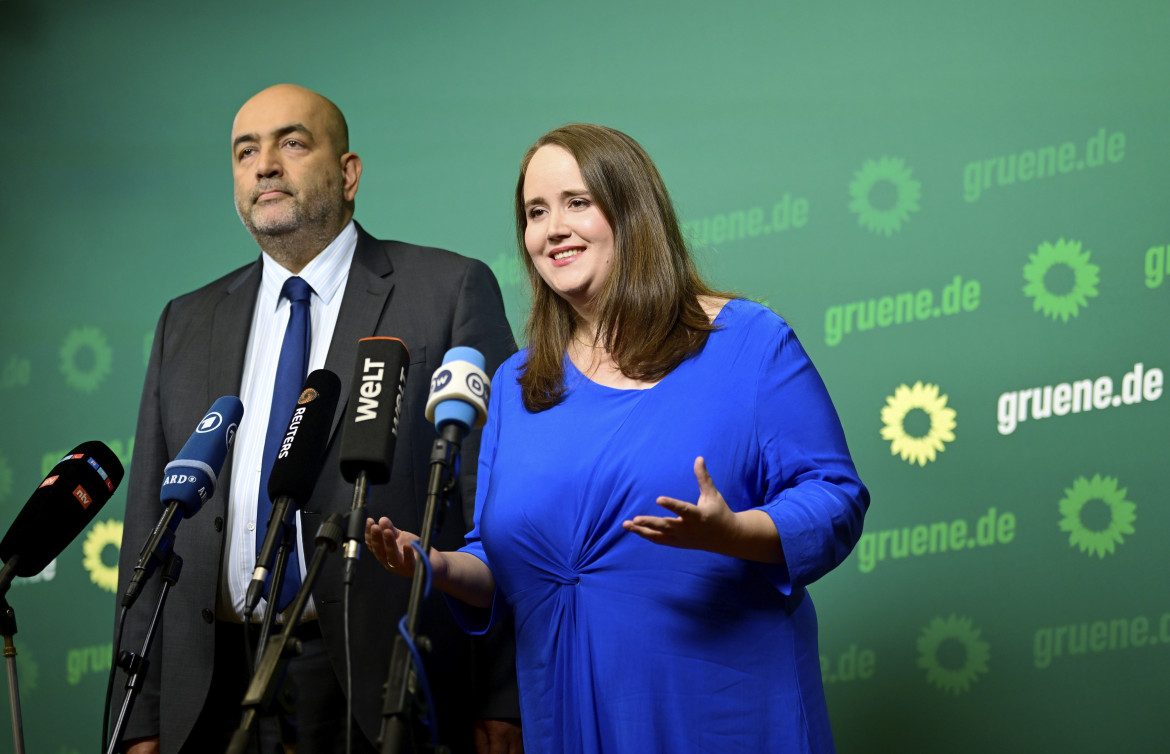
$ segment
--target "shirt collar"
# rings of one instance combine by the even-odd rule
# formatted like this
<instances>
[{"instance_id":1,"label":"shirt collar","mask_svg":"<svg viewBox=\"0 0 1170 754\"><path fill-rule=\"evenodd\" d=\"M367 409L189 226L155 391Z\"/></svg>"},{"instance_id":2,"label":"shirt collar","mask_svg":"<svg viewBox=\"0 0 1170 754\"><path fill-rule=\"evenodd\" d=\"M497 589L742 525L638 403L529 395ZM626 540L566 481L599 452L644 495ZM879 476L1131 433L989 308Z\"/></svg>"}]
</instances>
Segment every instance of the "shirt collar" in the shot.
<instances>
[{"instance_id":1,"label":"shirt collar","mask_svg":"<svg viewBox=\"0 0 1170 754\"><path fill-rule=\"evenodd\" d=\"M315 295L327 306L338 293L347 275L356 246L357 234L355 222L351 219L336 238L301 270L299 276L311 285ZM261 287L264 298L271 300L274 311L280 302L280 292L286 280L294 275L265 252L261 256L263 266Z\"/></svg>"}]
</instances>

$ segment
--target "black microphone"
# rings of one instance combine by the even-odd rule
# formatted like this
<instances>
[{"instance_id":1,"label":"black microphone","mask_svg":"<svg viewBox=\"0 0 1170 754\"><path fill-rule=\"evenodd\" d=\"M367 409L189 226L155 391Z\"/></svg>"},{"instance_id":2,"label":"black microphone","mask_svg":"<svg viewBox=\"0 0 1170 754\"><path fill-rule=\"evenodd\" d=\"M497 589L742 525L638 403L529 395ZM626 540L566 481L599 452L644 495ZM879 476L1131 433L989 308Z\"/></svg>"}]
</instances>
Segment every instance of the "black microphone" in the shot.
<instances>
[{"instance_id":1,"label":"black microphone","mask_svg":"<svg viewBox=\"0 0 1170 754\"><path fill-rule=\"evenodd\" d=\"M353 382L346 412L340 452L340 470L345 480L356 485L347 528L345 549L345 583L351 582L364 536L366 494L369 484L384 484L389 481L401 410L410 355L404 341L389 337L370 337L359 340Z\"/></svg>"},{"instance_id":2,"label":"black microphone","mask_svg":"<svg viewBox=\"0 0 1170 754\"><path fill-rule=\"evenodd\" d=\"M14 576L30 577L38 574L87 526L110 498L123 478L124 470L116 455L101 441L89 441L79 445L57 463L32 494L0 542L0 557L5 563L0 572L0 595L6 593Z\"/></svg>"},{"instance_id":3,"label":"black microphone","mask_svg":"<svg viewBox=\"0 0 1170 754\"><path fill-rule=\"evenodd\" d=\"M340 452L340 467L343 479L354 484L360 473L365 471L369 484L383 484L389 481L410 355L406 346L400 339L389 337L372 337L359 340L353 382L346 413Z\"/></svg>"},{"instance_id":4,"label":"black microphone","mask_svg":"<svg viewBox=\"0 0 1170 754\"><path fill-rule=\"evenodd\" d=\"M212 405L174 460L166 465L160 492L160 501L166 507L162 516L141 550L133 575L122 600L122 605L128 608L135 602L143 586L171 551L177 528L182 519L193 517L214 494L218 476L235 437L244 409L239 397L223 396Z\"/></svg>"},{"instance_id":5,"label":"black microphone","mask_svg":"<svg viewBox=\"0 0 1170 754\"><path fill-rule=\"evenodd\" d=\"M273 503L266 534L257 558L253 578L247 589L244 610L249 616L259 601L285 530L289 525L292 512L310 498L320 472L340 391L340 380L334 373L325 369L320 369L308 374L271 471L267 492Z\"/></svg>"}]
</instances>

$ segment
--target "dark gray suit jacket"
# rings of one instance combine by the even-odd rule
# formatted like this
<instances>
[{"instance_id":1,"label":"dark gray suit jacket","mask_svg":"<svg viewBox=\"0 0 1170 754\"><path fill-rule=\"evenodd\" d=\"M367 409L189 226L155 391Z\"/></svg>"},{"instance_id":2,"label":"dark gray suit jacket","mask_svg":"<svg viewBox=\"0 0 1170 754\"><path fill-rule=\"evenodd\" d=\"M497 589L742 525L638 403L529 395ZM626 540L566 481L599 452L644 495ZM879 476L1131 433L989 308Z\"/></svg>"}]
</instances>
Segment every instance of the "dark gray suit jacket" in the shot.
<instances>
[{"instance_id":1,"label":"dark gray suit jacket","mask_svg":"<svg viewBox=\"0 0 1170 754\"><path fill-rule=\"evenodd\" d=\"M325 366L340 377L343 388L322 472L312 496L301 508L306 562L315 548L313 539L321 522L331 513L348 513L354 490L339 474L339 428L352 378L358 339L374 335L395 336L406 342L411 357L390 483L369 488L368 516L387 516L404 530L420 532L434 428L423 416L430 378L451 346L472 346L485 354L489 376L516 349L496 280L485 264L439 249L375 240L359 228L357 245ZM166 305L158 323L142 397L129 479L118 594L123 594L140 550L162 511L159 495L164 466L177 454L213 401L223 395L239 395L245 351L263 266L259 260ZM123 738L127 740L161 733L163 752L177 752L198 717L211 683L216 599L225 536L225 508L232 473L230 454L212 499L177 531L175 550L185 560L180 580L171 592L150 656L151 666ZM424 606L419 627L436 645L426 660L445 739L469 737L471 722L480 717L518 717L513 668L493 665L496 660L512 665L507 653L488 652L456 627L441 597L434 592ZM379 733L382 695L396 623L405 611L411 582L388 573L363 551L349 602L355 717L371 741ZM330 556L313 592L333 668L344 689L345 669L340 556ZM463 442L460 481L434 547L456 549L472 524L479 431L474 431ZM160 583L156 574L129 613L120 648L139 652ZM499 678L513 675L511 690Z\"/></svg>"}]
</instances>

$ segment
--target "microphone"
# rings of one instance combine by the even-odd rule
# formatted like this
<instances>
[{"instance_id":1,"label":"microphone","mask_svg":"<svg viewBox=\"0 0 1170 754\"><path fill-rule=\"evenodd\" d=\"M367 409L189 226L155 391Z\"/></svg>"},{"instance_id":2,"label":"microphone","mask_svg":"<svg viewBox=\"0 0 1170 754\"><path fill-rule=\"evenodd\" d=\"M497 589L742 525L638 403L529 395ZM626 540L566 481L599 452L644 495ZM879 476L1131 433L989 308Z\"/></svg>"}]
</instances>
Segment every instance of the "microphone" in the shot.
<instances>
[{"instance_id":1,"label":"microphone","mask_svg":"<svg viewBox=\"0 0 1170 754\"><path fill-rule=\"evenodd\" d=\"M386 337L370 337L359 340L353 381L347 409L340 452L340 465L342 476L347 482L354 483L363 471L372 485L388 483L396 440L409 360L409 351L401 339Z\"/></svg>"},{"instance_id":2,"label":"microphone","mask_svg":"<svg viewBox=\"0 0 1170 754\"><path fill-rule=\"evenodd\" d=\"M159 499L166 509L142 549L132 577L121 604L128 609L136 600L144 584L166 558L172 549L177 528L182 519L193 517L214 494L218 476L234 439L244 410L239 397L224 396L215 401L173 461L165 466Z\"/></svg>"},{"instance_id":3,"label":"microphone","mask_svg":"<svg viewBox=\"0 0 1170 754\"><path fill-rule=\"evenodd\" d=\"M116 455L101 441L88 441L77 446L57 463L32 494L0 542L0 558L5 562L0 574L0 595L6 593L14 576L31 577L41 572L92 520L109 499L123 478L124 470Z\"/></svg>"},{"instance_id":4,"label":"microphone","mask_svg":"<svg viewBox=\"0 0 1170 754\"><path fill-rule=\"evenodd\" d=\"M356 484L346 531L344 583L351 584L364 537L365 507L368 485L388 483L396 443L410 354L403 340L389 337L370 337L359 340L353 382L344 423L340 453L340 470L345 481Z\"/></svg>"},{"instance_id":5,"label":"microphone","mask_svg":"<svg viewBox=\"0 0 1170 754\"><path fill-rule=\"evenodd\" d=\"M460 346L446 351L443 362L432 378L425 414L428 421L433 421L438 431L446 438L449 434L455 436L447 439L460 440L473 428L480 428L485 424L490 393L490 380L484 371L485 359L479 351L473 348Z\"/></svg>"},{"instance_id":6,"label":"microphone","mask_svg":"<svg viewBox=\"0 0 1170 754\"><path fill-rule=\"evenodd\" d=\"M340 380L332 371L319 369L308 375L272 467L267 492L273 503L266 534L257 558L253 576L247 590L244 609L249 616L258 603L292 511L310 498L320 472L340 391Z\"/></svg>"},{"instance_id":7,"label":"microphone","mask_svg":"<svg viewBox=\"0 0 1170 754\"><path fill-rule=\"evenodd\" d=\"M442 364L432 377L425 413L427 419L434 422L440 436L434 439L430 460L430 470L419 543L422 553L430 553L432 536L440 529L445 511L449 504L448 494L452 489L462 439L474 427L482 427L486 421L490 382L484 370L485 360L481 352L469 347L456 347L446 351ZM406 615L400 625L399 635L395 637L388 679L384 687L381 734L382 752L398 752L402 746L415 691L412 672L425 680L425 670L419 665L412 671L408 645L413 643L424 594L424 569L416 566Z\"/></svg>"}]
</instances>

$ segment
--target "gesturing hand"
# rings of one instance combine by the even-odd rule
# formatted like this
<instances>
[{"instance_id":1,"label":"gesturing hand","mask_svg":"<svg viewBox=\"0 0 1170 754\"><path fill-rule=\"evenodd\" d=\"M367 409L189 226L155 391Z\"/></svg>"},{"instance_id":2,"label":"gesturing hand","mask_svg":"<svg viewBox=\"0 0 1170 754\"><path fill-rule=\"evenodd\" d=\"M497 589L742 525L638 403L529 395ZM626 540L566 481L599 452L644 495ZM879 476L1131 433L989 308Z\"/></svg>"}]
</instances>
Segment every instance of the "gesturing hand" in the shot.
<instances>
[{"instance_id":1,"label":"gesturing hand","mask_svg":"<svg viewBox=\"0 0 1170 754\"><path fill-rule=\"evenodd\" d=\"M759 510L749 510L738 513L732 511L715 485L701 457L697 457L694 464L694 472L699 485L700 496L696 504L664 496L658 497L655 503L678 517L660 517L641 515L623 522L623 528L654 543L680 548L697 549L753 560L776 563L783 561L783 553L776 528L767 514Z\"/></svg>"},{"instance_id":2,"label":"gesturing hand","mask_svg":"<svg viewBox=\"0 0 1170 754\"><path fill-rule=\"evenodd\" d=\"M389 572L409 578L413 576L417 552L410 544L420 538L415 534L397 529L387 517L381 517L376 523L372 518L367 519L365 531L365 543L376 558ZM432 548L429 555L433 570L437 570L441 567L442 555Z\"/></svg>"}]
</instances>

